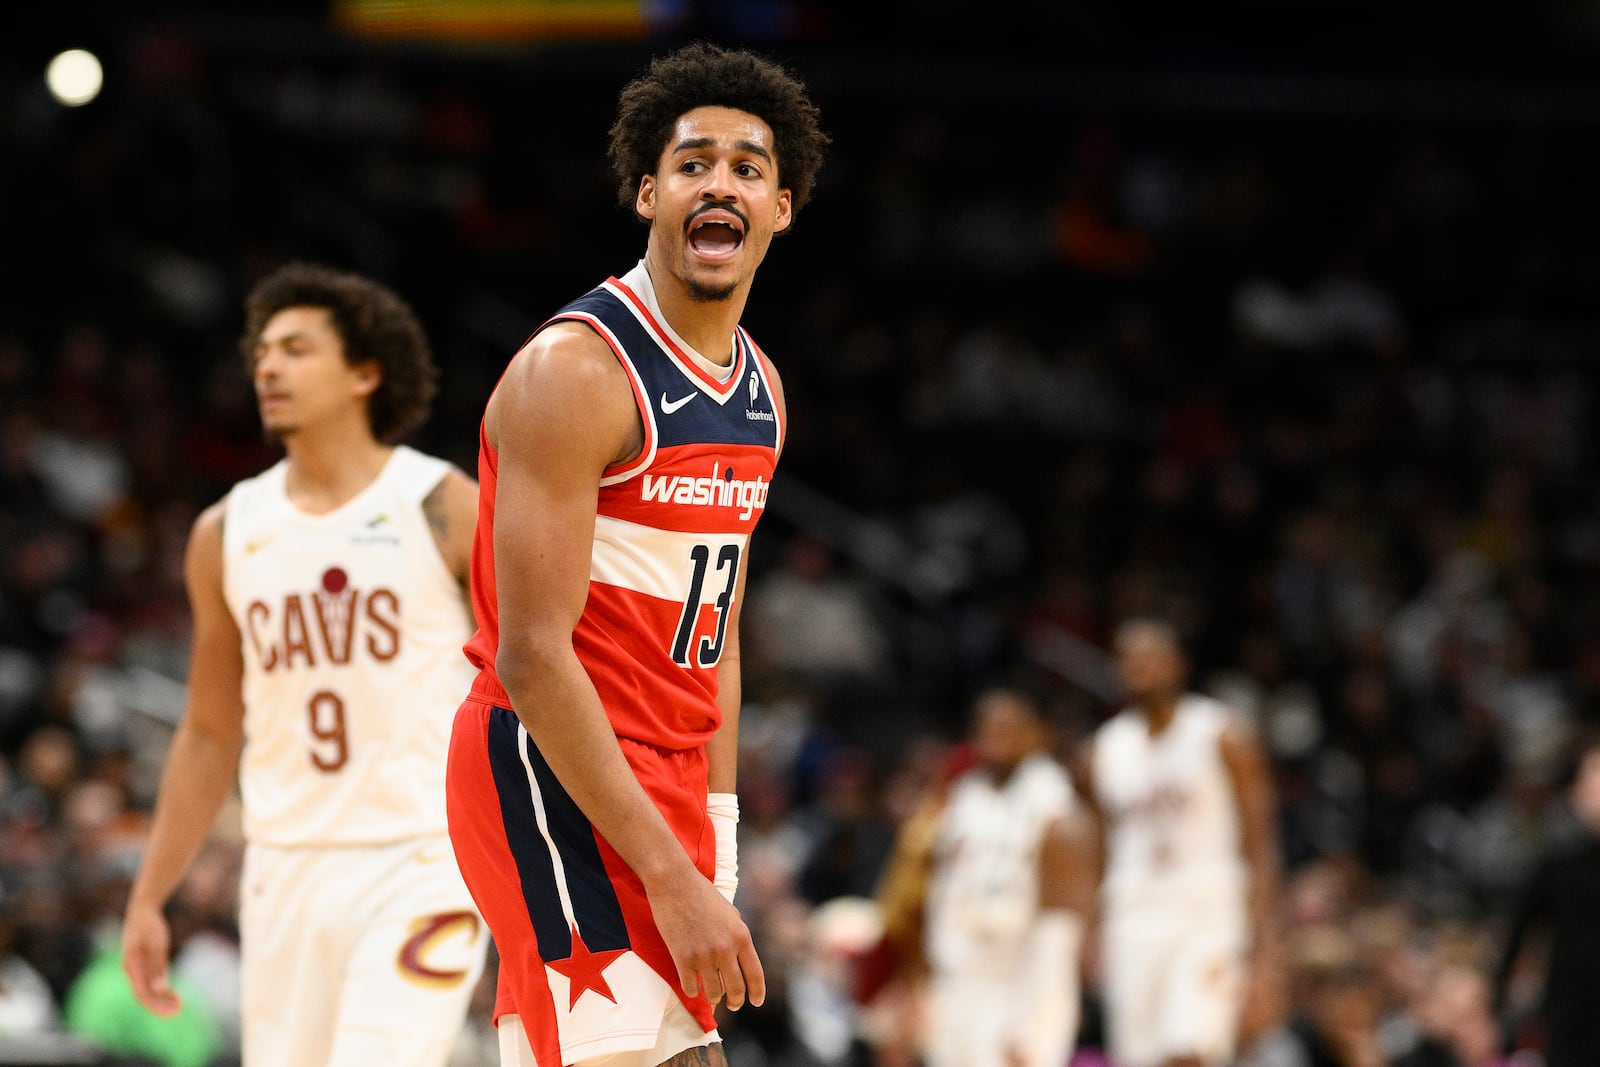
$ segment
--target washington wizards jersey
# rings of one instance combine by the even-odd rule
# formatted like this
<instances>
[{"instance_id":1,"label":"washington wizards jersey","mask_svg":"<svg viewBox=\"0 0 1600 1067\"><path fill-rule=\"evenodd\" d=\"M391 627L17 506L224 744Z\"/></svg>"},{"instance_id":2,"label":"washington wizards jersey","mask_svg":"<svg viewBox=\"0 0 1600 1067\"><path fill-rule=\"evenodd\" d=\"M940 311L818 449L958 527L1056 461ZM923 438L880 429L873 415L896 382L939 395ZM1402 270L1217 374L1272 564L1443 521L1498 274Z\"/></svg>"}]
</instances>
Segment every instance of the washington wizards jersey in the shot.
<instances>
[{"instance_id":1,"label":"washington wizards jersey","mask_svg":"<svg viewBox=\"0 0 1600 1067\"><path fill-rule=\"evenodd\" d=\"M236 485L227 498L223 532L224 594L243 641L245 718L240 773L246 838L252 842L279 846L377 844L445 831L444 772L453 712L473 673L459 652L472 622L458 582L441 555L420 504L447 473L448 463L401 446L369 486L332 512L313 516L295 507L285 491L286 461Z\"/></svg>"},{"instance_id":2,"label":"washington wizards jersey","mask_svg":"<svg viewBox=\"0 0 1600 1067\"><path fill-rule=\"evenodd\" d=\"M573 636L574 647L596 688L617 735L675 751L702 745L720 726L717 668L729 639L728 626L752 531L762 515L784 432L765 358L742 328L735 329L728 377L719 380L663 319L642 262L621 279L612 278L561 310L547 322L582 321L604 339L628 374L643 427L643 446L636 458L605 470L600 479L588 599ZM476 691L502 706L511 706L493 670L499 634L492 547L498 455L480 431L480 513L473 562L473 600L480 628L465 650L481 671Z\"/></svg>"}]
</instances>

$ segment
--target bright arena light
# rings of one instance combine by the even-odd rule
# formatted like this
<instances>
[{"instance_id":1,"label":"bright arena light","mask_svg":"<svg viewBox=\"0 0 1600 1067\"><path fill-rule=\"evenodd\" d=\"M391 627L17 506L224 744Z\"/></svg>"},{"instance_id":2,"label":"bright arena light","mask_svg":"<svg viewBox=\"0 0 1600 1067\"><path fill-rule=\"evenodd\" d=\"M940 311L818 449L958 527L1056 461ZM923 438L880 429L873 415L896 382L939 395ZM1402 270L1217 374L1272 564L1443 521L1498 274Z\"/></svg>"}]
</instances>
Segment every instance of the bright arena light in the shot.
<instances>
[{"instance_id":1,"label":"bright arena light","mask_svg":"<svg viewBox=\"0 0 1600 1067\"><path fill-rule=\"evenodd\" d=\"M46 69L46 84L53 97L62 105L74 107L89 103L98 96L103 84L103 68L97 57L88 50L72 49L56 55Z\"/></svg>"}]
</instances>

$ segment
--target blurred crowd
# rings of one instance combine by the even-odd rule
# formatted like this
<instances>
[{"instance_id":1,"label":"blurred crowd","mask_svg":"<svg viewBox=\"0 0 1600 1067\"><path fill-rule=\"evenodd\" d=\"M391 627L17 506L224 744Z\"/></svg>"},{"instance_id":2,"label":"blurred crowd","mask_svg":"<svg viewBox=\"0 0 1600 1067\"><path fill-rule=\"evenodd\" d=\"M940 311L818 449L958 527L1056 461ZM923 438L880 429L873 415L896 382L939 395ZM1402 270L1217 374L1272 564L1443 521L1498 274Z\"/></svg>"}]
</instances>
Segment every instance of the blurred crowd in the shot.
<instances>
[{"instance_id":1,"label":"blurred crowd","mask_svg":"<svg viewBox=\"0 0 1600 1067\"><path fill-rule=\"evenodd\" d=\"M793 424L756 550L746 609L740 896L774 986L768 1005L727 1023L730 1063L782 1067L910 1063L895 983L885 984L874 896L897 831L958 758L968 698L987 679L1022 667L1051 687L1066 752L1117 704L1104 650L1114 623L1136 613L1174 619L1191 644L1197 686L1252 716L1270 746L1276 775L1297 1014L1327 1064L1394 1064L1432 1040L1464 1067L1497 1066L1509 1047L1537 1048L1537 971L1517 965L1498 991L1493 981L1508 908L1544 848L1573 830L1561 787L1574 748L1600 720L1600 503L1594 483L1595 223L1598 113L1311 112L1244 97L1182 111L1062 92L961 92L988 68L934 63L875 80L870 66L818 55L804 65L835 143L813 205L770 254L746 324L783 370ZM20 63L0 70L0 339L0 1035L134 1033L115 985L115 927L182 695L188 638L180 561L190 521L233 482L271 462L236 347L242 293L266 268L299 257L372 273L416 303L446 374L422 447L474 469L477 417L504 361L542 317L637 256L639 232L613 201L603 144L615 93L641 53L624 47L453 55L170 29L132 33L109 53L107 95L78 112L57 108ZM178 1067L224 1062L235 1045L237 826L224 826L182 893L180 967L194 1010L140 1053ZM461 1067L495 1061L483 1009L459 1050Z\"/></svg>"}]
</instances>

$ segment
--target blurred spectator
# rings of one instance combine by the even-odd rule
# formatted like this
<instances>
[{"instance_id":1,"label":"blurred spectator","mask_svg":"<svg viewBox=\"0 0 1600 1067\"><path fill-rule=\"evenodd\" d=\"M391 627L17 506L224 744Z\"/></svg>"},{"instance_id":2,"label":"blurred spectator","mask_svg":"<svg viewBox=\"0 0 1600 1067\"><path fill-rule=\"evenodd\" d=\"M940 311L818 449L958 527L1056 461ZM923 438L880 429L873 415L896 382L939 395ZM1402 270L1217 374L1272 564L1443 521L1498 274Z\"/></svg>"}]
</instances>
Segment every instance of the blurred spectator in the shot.
<instances>
[{"instance_id":1,"label":"blurred spectator","mask_svg":"<svg viewBox=\"0 0 1600 1067\"><path fill-rule=\"evenodd\" d=\"M115 939L107 939L100 945L69 991L64 1011L67 1029L114 1053L147 1057L166 1067L209 1067L219 1047L218 1033L202 1006L205 992L178 978L173 982L184 998L183 1007L172 1017L159 1017L147 1011L134 996L132 987L122 969L120 947Z\"/></svg>"},{"instance_id":2,"label":"blurred spectator","mask_svg":"<svg viewBox=\"0 0 1600 1067\"><path fill-rule=\"evenodd\" d=\"M47 982L29 962L16 952L18 931L14 922L7 914L0 912L0 1037L46 1033L57 1030L61 1023L56 1001Z\"/></svg>"},{"instance_id":3,"label":"blurred spectator","mask_svg":"<svg viewBox=\"0 0 1600 1067\"><path fill-rule=\"evenodd\" d=\"M1276 1054L1284 1058L1272 1062L1299 1067L1389 1067L1378 1038L1379 1008L1378 992L1351 939L1342 929L1332 925L1311 927L1300 932L1293 947L1295 1017L1287 1049Z\"/></svg>"},{"instance_id":4,"label":"blurred spectator","mask_svg":"<svg viewBox=\"0 0 1600 1067\"><path fill-rule=\"evenodd\" d=\"M803 534L792 537L784 551L781 567L752 583L748 596L750 607L743 624L751 642L753 658L773 669L789 672L826 691L881 676L889 669L888 641L870 607L862 587L841 569L833 551L816 539Z\"/></svg>"}]
</instances>

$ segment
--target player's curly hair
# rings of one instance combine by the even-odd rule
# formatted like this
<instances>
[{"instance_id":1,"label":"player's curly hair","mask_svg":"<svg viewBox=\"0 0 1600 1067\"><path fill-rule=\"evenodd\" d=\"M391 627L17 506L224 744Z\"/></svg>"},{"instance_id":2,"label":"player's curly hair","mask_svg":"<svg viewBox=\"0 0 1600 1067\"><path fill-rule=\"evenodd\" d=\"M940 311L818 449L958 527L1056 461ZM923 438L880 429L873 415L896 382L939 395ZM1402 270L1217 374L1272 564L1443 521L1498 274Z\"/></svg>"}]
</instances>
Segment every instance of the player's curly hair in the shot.
<instances>
[{"instance_id":1,"label":"player's curly hair","mask_svg":"<svg viewBox=\"0 0 1600 1067\"><path fill-rule=\"evenodd\" d=\"M652 61L647 72L626 85L620 95L616 121L610 131L610 157L619 181L619 202L632 209L641 177L655 172L678 117L701 106L722 106L744 111L763 119L773 131L780 186L791 191L791 213L796 215L809 198L830 139L819 127L819 109L811 102L803 82L774 62L744 50L728 50L699 41Z\"/></svg>"},{"instance_id":2,"label":"player's curly hair","mask_svg":"<svg viewBox=\"0 0 1600 1067\"><path fill-rule=\"evenodd\" d=\"M440 376L423 328L410 305L389 288L364 276L313 264L292 261L262 278L246 297L246 327L240 343L247 370L253 370L254 352L268 321L281 310L297 307L326 308L343 343L346 362L352 365L374 360L381 370L381 382L368 399L369 420L374 437L387 444L398 443L426 422Z\"/></svg>"}]
</instances>

